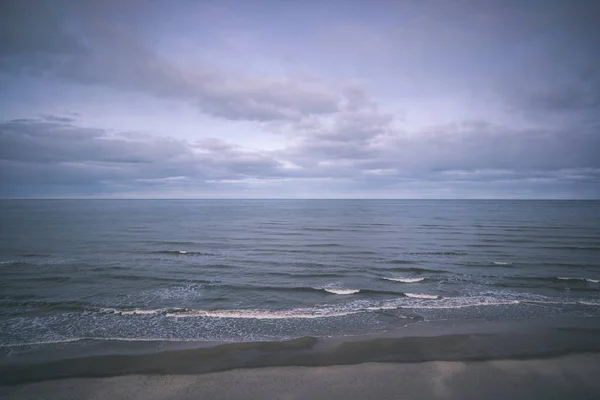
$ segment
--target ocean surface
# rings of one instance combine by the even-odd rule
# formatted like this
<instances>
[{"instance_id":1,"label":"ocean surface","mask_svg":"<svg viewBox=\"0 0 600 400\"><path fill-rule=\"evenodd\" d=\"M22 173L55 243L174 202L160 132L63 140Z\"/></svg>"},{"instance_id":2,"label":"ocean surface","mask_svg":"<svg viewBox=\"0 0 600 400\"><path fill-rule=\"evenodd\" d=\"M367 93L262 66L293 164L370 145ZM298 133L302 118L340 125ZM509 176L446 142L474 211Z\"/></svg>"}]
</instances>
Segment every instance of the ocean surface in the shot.
<instances>
[{"instance_id":1,"label":"ocean surface","mask_svg":"<svg viewBox=\"0 0 600 400\"><path fill-rule=\"evenodd\" d=\"M492 321L600 316L600 201L312 200L0 200L0 346L5 347L90 340L234 341L278 340L308 336L327 337L385 332L423 321Z\"/></svg>"}]
</instances>

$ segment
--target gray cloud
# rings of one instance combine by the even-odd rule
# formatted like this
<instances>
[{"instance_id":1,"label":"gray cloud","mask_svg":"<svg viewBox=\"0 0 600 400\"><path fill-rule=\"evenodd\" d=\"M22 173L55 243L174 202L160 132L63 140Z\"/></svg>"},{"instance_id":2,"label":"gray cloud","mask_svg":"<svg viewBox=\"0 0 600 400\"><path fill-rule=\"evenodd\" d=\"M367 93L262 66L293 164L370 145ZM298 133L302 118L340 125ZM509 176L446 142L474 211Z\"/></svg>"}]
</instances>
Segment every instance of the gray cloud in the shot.
<instances>
[{"instance_id":1,"label":"gray cloud","mask_svg":"<svg viewBox=\"0 0 600 400\"><path fill-rule=\"evenodd\" d=\"M509 107L515 111L530 115L533 119L562 117L567 116L589 118L591 113L600 114L600 28L600 3L593 0L584 0L571 2L555 0L543 6L543 12L532 14L523 13L519 30L519 36L514 38L513 44L522 48L517 58L502 81L503 88L499 88Z\"/></svg>"},{"instance_id":2,"label":"gray cloud","mask_svg":"<svg viewBox=\"0 0 600 400\"><path fill-rule=\"evenodd\" d=\"M4 1L0 6L0 71L17 79L34 75L50 83L65 82L84 91L91 86L136 92L160 99L178 100L194 105L201 113L224 120L260 122L250 125L285 136L287 145L283 149L264 151L247 149L228 142L227 137L177 140L175 131L153 136L90 127L71 117L51 115L42 109L22 119L0 122L0 183L3 193L13 196L37 188L45 193L59 193L63 186L80 188L82 193L172 189L185 193L243 193L224 188L235 186L256 195L310 194L312 189L330 193L444 193L455 189L466 195L488 185L491 195L516 190L524 196L531 194L600 197L600 71L600 36L597 1L554 1L542 10L537 2L474 2L461 0L450 5L381 4L385 13L352 1L343 19L312 36L273 38L273 47L306 59L305 65L328 64L318 79L298 72L301 68L284 68L271 58L263 65L234 65L250 60L260 64L265 58L239 57L235 50L225 62L212 61L210 51L198 58L181 51L174 51L166 44L182 45L179 40L160 42L163 31L153 32L146 8L115 2L60 1L40 4L26 1ZM490 118L462 109L462 100L475 107L479 97L468 98L481 87L494 91L514 113L507 117L504 110L493 110ZM423 121L431 110L432 121L427 128L385 108L383 99L395 110L416 100ZM336 75L338 70L346 77L358 71L366 71L368 83L350 84ZM257 26L248 41L269 38L272 26ZM457 109L456 122L441 125L435 114L452 114ZM224 9L235 14L228 22L228 30L245 21L234 9ZM245 41L250 29L231 34L230 40ZM306 20L288 18L300 33ZM369 81L380 92L377 100L366 89ZM209 35L198 40L204 45L215 38ZM426 109L431 103L451 111ZM186 29L175 32L180 39L186 37ZM259 42L245 51L262 48Z\"/></svg>"},{"instance_id":3,"label":"gray cloud","mask_svg":"<svg viewBox=\"0 0 600 400\"><path fill-rule=\"evenodd\" d=\"M9 1L4 7L6 23L1 25L0 65L12 70L49 72L64 80L83 84L108 86L126 90L133 90L161 97L181 99L197 105L202 112L227 119L263 121L278 120L296 120L311 114L327 114L338 110L342 97L335 89L307 79L275 78L254 77L203 65L184 68L168 61L141 39L136 31L108 19L98 19L85 8L76 7L77 3L69 4L75 9L70 15L73 20L71 30L77 34L66 29L66 22L59 11L50 12L44 7L33 7L27 2Z\"/></svg>"},{"instance_id":4,"label":"gray cloud","mask_svg":"<svg viewBox=\"0 0 600 400\"><path fill-rule=\"evenodd\" d=\"M565 82L550 84L543 88L534 89L526 98L525 109L545 113L591 111L600 113L600 58L596 65L587 65L585 69L571 75Z\"/></svg>"},{"instance_id":5,"label":"gray cloud","mask_svg":"<svg viewBox=\"0 0 600 400\"><path fill-rule=\"evenodd\" d=\"M60 21L60 7L55 7L47 2L39 2L12 0L8 0L0 2L0 56L29 55L33 53L41 53L67 55L79 54L83 49L80 41L57 22Z\"/></svg>"},{"instance_id":6,"label":"gray cloud","mask_svg":"<svg viewBox=\"0 0 600 400\"><path fill-rule=\"evenodd\" d=\"M300 143L281 152L289 159L314 174L322 174L331 176L360 177L371 180L392 181L402 178L430 181L450 181L458 179L462 181L500 181L508 179L504 174L496 178L490 171L510 171L510 179L516 180L554 175L556 179L567 178L557 172L570 169L581 171L582 176L595 176L590 172L600 168L600 160L597 155L600 147L600 124L572 131L565 129L518 129L494 125L480 121L466 121L462 123L435 127L418 132L403 132L388 124L371 126L360 121L358 127L368 126L372 129L358 130L361 134L353 134L354 129L346 129L345 140L331 140L327 132L308 133ZM336 132L336 124L329 131Z\"/></svg>"},{"instance_id":7,"label":"gray cloud","mask_svg":"<svg viewBox=\"0 0 600 400\"><path fill-rule=\"evenodd\" d=\"M157 184L173 181L174 177L181 177L199 182L209 179L239 179L253 176L274 175L281 163L268 155L240 148L214 139L192 144L168 138L128 133L114 133L102 129L84 128L70 124L40 120L17 120L0 123L0 185L6 192L24 185L98 185L98 190L106 183L128 185L132 187L140 183Z\"/></svg>"},{"instance_id":8,"label":"gray cloud","mask_svg":"<svg viewBox=\"0 0 600 400\"><path fill-rule=\"evenodd\" d=\"M166 161L190 154L181 143L167 139L157 139L144 142L144 147L139 147L140 142L116 135L112 136L102 129L82 128L57 122L35 121L25 121L10 121L0 125L0 139L2 143L0 151L0 158L7 160L41 162L86 162L90 161L116 163L147 163L159 158Z\"/></svg>"},{"instance_id":9,"label":"gray cloud","mask_svg":"<svg viewBox=\"0 0 600 400\"><path fill-rule=\"evenodd\" d=\"M561 131L515 131L481 122L467 122L409 134L395 130L391 124L381 125L362 120L357 122L358 127L372 127L370 135L359 129L346 129L348 141L329 139L326 130L336 131L337 125L322 126L320 132L308 131L299 143L282 150L263 152L246 149L216 138L189 143L168 138L82 127L47 117L39 120L19 120L0 123L0 186L5 197L17 195L33 185L52 193L57 187L66 186L79 188L70 192L83 191L101 193L112 190L136 193L150 193L154 190L179 190L183 193L192 191L198 196L217 193L241 187L258 196L276 192L282 194L310 193L309 188L320 187L325 193L336 188L352 195L365 190L378 193L419 187L441 195L440 188L460 188L468 192L470 185L484 183L491 187L516 187L520 194L530 186L549 190L560 186L562 195L582 193L586 196L600 195L600 162L595 154L600 142L597 131L576 135Z\"/></svg>"}]
</instances>

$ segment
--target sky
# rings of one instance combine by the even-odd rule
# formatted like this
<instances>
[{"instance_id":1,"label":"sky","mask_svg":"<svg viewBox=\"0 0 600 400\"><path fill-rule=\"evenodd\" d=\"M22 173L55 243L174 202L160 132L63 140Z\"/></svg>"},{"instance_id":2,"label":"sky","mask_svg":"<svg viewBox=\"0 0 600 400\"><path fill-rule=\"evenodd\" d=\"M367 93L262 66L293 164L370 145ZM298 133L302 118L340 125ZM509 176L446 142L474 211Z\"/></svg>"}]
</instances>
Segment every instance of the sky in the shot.
<instances>
[{"instance_id":1,"label":"sky","mask_svg":"<svg viewBox=\"0 0 600 400\"><path fill-rule=\"evenodd\" d=\"M67 1L1 0L0 5L0 198L499 198L600 199L600 2L595 0L191 0Z\"/></svg>"}]
</instances>

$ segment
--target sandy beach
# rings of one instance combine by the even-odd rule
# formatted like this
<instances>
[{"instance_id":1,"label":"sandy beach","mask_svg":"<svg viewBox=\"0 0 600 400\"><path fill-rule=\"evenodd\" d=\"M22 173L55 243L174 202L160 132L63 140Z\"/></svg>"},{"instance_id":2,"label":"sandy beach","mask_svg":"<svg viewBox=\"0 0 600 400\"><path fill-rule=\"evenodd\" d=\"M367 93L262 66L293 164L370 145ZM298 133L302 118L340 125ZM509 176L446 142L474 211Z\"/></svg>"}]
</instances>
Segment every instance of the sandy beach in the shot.
<instances>
[{"instance_id":1,"label":"sandy beach","mask_svg":"<svg viewBox=\"0 0 600 400\"><path fill-rule=\"evenodd\" d=\"M6 399L176 399L350 399L506 399L594 399L600 397L600 381L597 374L600 369L600 353L584 353L545 359L515 360L500 360L477 362L435 362L395 364L379 363L368 363L357 365L322 367L276 367L233 370L224 372L192 375L134 375L103 378L73 378L14 385L0 386L0 397Z\"/></svg>"}]
</instances>

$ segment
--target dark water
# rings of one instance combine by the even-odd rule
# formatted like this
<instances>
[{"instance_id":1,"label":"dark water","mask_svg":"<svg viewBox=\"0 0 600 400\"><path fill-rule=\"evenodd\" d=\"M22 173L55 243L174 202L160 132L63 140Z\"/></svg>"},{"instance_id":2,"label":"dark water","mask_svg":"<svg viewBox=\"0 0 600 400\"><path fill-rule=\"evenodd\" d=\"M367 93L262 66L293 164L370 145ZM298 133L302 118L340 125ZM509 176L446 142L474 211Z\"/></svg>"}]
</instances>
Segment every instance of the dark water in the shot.
<instances>
[{"instance_id":1,"label":"dark water","mask_svg":"<svg viewBox=\"0 0 600 400\"><path fill-rule=\"evenodd\" d=\"M0 345L7 346L26 343L57 342L82 339L207 340L241 340L278 339L304 336L334 336L385 331L423 320L500 320L600 315L600 201L420 201L358 200L159 200L82 201L0 201Z\"/></svg>"}]
</instances>

